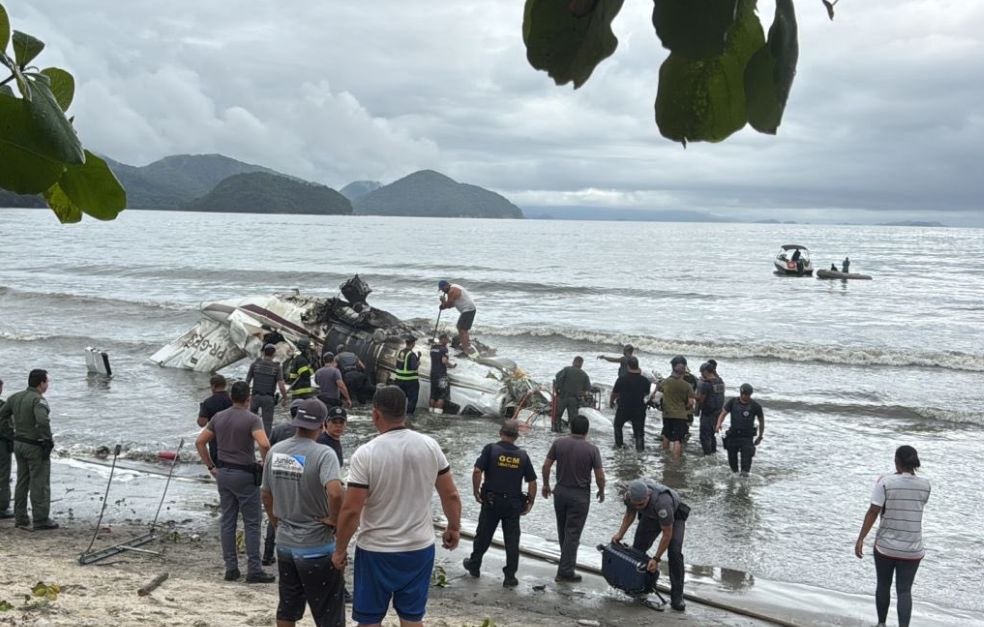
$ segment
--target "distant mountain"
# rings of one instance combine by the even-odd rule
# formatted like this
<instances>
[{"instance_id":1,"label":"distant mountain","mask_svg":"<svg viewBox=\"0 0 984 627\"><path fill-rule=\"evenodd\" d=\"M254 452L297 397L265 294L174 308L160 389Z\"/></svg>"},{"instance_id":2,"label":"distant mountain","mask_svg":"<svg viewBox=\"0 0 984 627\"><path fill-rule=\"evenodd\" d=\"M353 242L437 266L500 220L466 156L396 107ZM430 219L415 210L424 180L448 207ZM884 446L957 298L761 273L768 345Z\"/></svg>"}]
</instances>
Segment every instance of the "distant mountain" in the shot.
<instances>
[{"instance_id":1,"label":"distant mountain","mask_svg":"<svg viewBox=\"0 0 984 627\"><path fill-rule=\"evenodd\" d=\"M610 207L553 206L547 207L527 207L526 211L532 219L600 220L617 221L650 221L673 222L734 222L734 220L706 212L686 210L665 210L629 209Z\"/></svg>"},{"instance_id":2,"label":"distant mountain","mask_svg":"<svg viewBox=\"0 0 984 627\"><path fill-rule=\"evenodd\" d=\"M349 200L336 191L328 187L266 172L251 172L231 176L223 180L204 196L185 205L181 209L189 211L252 213L333 215L351 215L354 208Z\"/></svg>"},{"instance_id":3,"label":"distant mountain","mask_svg":"<svg viewBox=\"0 0 984 627\"><path fill-rule=\"evenodd\" d=\"M48 207L42 195L22 195L13 193L6 190L0 189L0 208L37 208Z\"/></svg>"},{"instance_id":4,"label":"distant mountain","mask_svg":"<svg viewBox=\"0 0 984 627\"><path fill-rule=\"evenodd\" d=\"M107 162L126 190L129 208L148 209L177 209L208 193L221 181L233 175L254 172L277 173L265 167L249 164L218 154L203 155L178 155L170 156L141 167L130 166L107 158Z\"/></svg>"},{"instance_id":5,"label":"distant mountain","mask_svg":"<svg viewBox=\"0 0 984 627\"><path fill-rule=\"evenodd\" d=\"M339 192L348 199L353 202L358 199L382 187L382 183L375 181L355 181L342 188Z\"/></svg>"},{"instance_id":6,"label":"distant mountain","mask_svg":"<svg viewBox=\"0 0 984 627\"><path fill-rule=\"evenodd\" d=\"M916 227L946 227L946 225L937 221L917 221L908 220L904 221L898 221L878 224L881 226L893 226Z\"/></svg>"},{"instance_id":7,"label":"distant mountain","mask_svg":"<svg viewBox=\"0 0 984 627\"><path fill-rule=\"evenodd\" d=\"M522 210L500 195L477 186L458 183L449 177L433 171L426 170L417 172L376 190L354 201L356 213L362 215L501 218L524 218Z\"/></svg>"}]
</instances>

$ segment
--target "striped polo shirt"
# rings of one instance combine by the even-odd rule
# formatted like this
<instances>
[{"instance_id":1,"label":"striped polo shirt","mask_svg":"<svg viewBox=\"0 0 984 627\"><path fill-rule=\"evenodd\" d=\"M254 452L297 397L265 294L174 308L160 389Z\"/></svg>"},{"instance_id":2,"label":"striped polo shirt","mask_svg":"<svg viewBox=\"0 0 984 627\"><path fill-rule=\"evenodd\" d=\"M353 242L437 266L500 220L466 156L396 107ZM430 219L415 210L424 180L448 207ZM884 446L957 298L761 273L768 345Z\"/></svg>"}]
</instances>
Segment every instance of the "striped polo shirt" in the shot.
<instances>
[{"instance_id":1,"label":"striped polo shirt","mask_svg":"<svg viewBox=\"0 0 984 627\"><path fill-rule=\"evenodd\" d=\"M881 517L874 545L875 550L884 556L898 559L919 560L925 555L922 538L922 516L924 507L930 496L931 487L927 479L906 473L881 476L874 487L871 499L872 504L882 507Z\"/></svg>"}]
</instances>

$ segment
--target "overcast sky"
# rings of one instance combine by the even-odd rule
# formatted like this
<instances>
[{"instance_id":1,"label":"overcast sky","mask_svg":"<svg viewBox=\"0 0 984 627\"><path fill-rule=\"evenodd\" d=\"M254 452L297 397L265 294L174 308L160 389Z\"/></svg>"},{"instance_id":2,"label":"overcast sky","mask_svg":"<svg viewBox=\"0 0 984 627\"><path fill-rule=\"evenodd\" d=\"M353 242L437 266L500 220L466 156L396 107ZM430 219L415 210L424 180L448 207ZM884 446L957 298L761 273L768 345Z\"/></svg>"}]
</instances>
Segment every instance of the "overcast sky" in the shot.
<instances>
[{"instance_id":1,"label":"overcast sky","mask_svg":"<svg viewBox=\"0 0 984 627\"><path fill-rule=\"evenodd\" d=\"M652 28L650 0L627 0L614 26L620 47L579 91L560 86L527 64L521 31L523 0L358 0L349 2L246 0L3 0L14 27L47 41L38 64L63 66L76 76L78 91L71 111L86 147L138 166L171 154L217 152L338 188L358 178L389 182L419 169L434 168L456 179L494 189L521 206L578 205L701 210L747 218L885 220L934 218L949 224L984 224L984 3L980 0L841 0L832 23L819 0L798 0L801 59L784 121L776 138L745 129L721 144L692 144L686 149L660 137L652 116L659 66L665 55ZM767 30L775 4L764 0L759 5Z\"/></svg>"}]
</instances>

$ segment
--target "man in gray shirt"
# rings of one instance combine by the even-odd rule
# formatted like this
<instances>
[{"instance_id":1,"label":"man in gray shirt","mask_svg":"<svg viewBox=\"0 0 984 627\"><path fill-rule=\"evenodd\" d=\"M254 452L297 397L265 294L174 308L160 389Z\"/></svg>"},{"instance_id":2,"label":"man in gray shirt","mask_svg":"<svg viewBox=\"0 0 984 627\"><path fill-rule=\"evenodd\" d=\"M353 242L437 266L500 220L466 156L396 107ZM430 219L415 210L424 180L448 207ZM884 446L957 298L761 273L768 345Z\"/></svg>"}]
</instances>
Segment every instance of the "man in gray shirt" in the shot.
<instances>
[{"instance_id":1,"label":"man in gray shirt","mask_svg":"<svg viewBox=\"0 0 984 627\"><path fill-rule=\"evenodd\" d=\"M285 385L282 366L274 360L276 349L275 344L266 344L263 350L263 357L257 359L250 365L245 379L247 384L252 384L252 396L249 409L254 413L261 413L265 432L269 439L273 423L275 400L275 392L278 385L281 393L282 404L286 407L287 399L287 390Z\"/></svg>"},{"instance_id":2,"label":"man in gray shirt","mask_svg":"<svg viewBox=\"0 0 984 627\"><path fill-rule=\"evenodd\" d=\"M599 503L604 501L605 478L600 453L596 446L586 441L589 424L587 417L578 414L570 420L571 436L558 438L552 444L542 469L544 480L542 494L545 499L551 496L550 473L555 460L558 467L556 488L553 492L561 556L555 582L578 582L583 578L575 572L578 546L590 505L591 476L593 472L598 489L597 496Z\"/></svg>"},{"instance_id":3,"label":"man in gray shirt","mask_svg":"<svg viewBox=\"0 0 984 627\"><path fill-rule=\"evenodd\" d=\"M316 627L342 627L344 623L344 587L343 572L335 568L330 558L335 547L334 527L343 497L338 459L333 450L316 442L327 418L327 408L318 399L307 399L301 403L291 423L296 429L296 436L278 443L271 449L263 472L262 499L265 510L276 530L277 555L280 576L279 585L280 600L276 616L279 627L292 626L303 617L305 603L309 604Z\"/></svg>"},{"instance_id":4,"label":"man in gray shirt","mask_svg":"<svg viewBox=\"0 0 984 627\"><path fill-rule=\"evenodd\" d=\"M248 384L239 380L231 388L230 396L233 406L214 415L199 435L195 443L201 459L217 482L220 499L222 552L226 568L225 580L234 581L240 578L236 545L236 529L239 515L242 514L248 563L247 583L272 583L276 576L262 571L260 551L261 506L255 449L257 443L260 448L261 458L265 458L270 447L260 417L248 410L250 397ZM218 443L218 468L212 464L206 445L214 438Z\"/></svg>"},{"instance_id":5,"label":"man in gray shirt","mask_svg":"<svg viewBox=\"0 0 984 627\"><path fill-rule=\"evenodd\" d=\"M341 372L335 364L335 357L333 353L329 352L323 355L323 366L316 371L314 378L319 389L318 398L329 407L344 405L351 408L351 402L348 390L344 382Z\"/></svg>"}]
</instances>

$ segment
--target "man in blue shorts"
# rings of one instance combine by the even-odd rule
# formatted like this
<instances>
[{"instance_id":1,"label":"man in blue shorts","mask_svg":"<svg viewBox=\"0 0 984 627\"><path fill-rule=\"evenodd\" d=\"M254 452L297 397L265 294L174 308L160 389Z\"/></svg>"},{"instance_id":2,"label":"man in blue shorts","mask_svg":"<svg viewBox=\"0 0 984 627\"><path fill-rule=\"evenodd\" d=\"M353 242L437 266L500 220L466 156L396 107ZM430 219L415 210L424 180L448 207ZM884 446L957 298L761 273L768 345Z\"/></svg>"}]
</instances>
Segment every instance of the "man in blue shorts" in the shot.
<instances>
[{"instance_id":1,"label":"man in blue shorts","mask_svg":"<svg viewBox=\"0 0 984 627\"><path fill-rule=\"evenodd\" d=\"M332 559L337 569L345 568L348 545L356 530L360 528L355 555L353 617L360 625L375 627L381 623L392 601L402 627L422 626L435 557L432 501L433 489L437 489L448 524L443 536L443 547L454 550L459 542L461 503L444 453L434 439L408 429L405 424L406 396L397 386L387 386L377 391L373 399L372 421L379 435L356 450L350 462L349 483L338 522L336 546Z\"/></svg>"}]
</instances>

